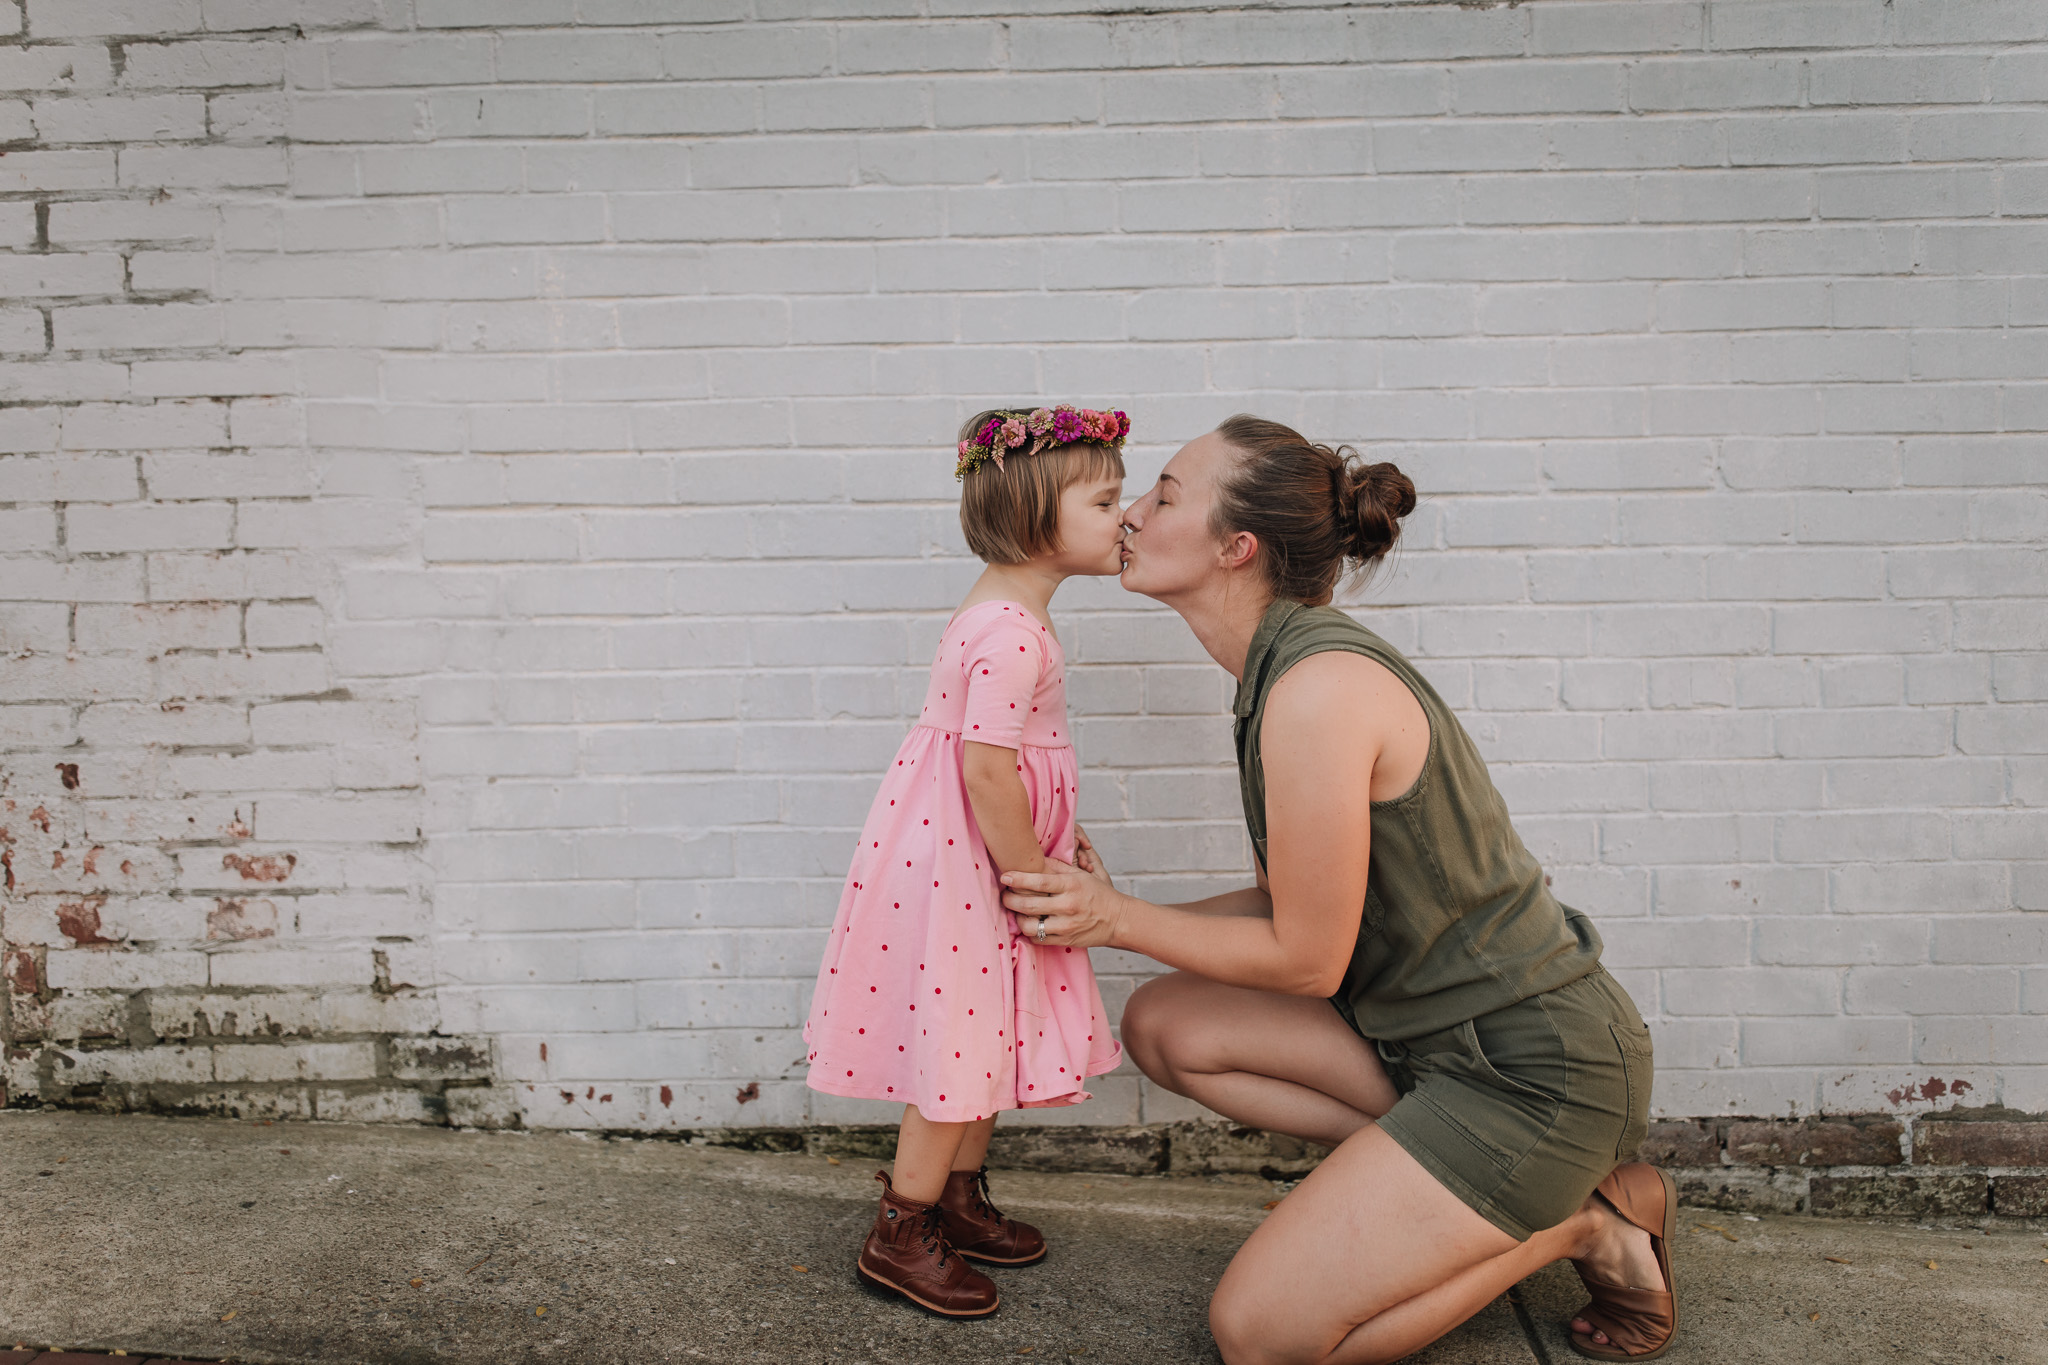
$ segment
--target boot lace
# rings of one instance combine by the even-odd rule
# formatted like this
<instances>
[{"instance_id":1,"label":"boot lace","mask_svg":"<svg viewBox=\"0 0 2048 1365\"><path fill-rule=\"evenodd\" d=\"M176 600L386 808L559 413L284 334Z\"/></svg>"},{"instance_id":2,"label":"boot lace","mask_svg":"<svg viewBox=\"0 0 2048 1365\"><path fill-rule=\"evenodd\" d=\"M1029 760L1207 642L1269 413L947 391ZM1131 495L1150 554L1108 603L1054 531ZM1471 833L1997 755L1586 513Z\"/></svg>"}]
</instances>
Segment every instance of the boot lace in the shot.
<instances>
[{"instance_id":1,"label":"boot lace","mask_svg":"<svg viewBox=\"0 0 2048 1365\"><path fill-rule=\"evenodd\" d=\"M921 1248L928 1252L936 1248L937 1253L936 1268L944 1269L952 1249L944 1231L942 1220L942 1211L935 1201L921 1216L922 1224L919 1233Z\"/></svg>"},{"instance_id":2,"label":"boot lace","mask_svg":"<svg viewBox=\"0 0 2048 1365\"><path fill-rule=\"evenodd\" d=\"M1006 1225L1010 1221L993 1203L989 1193L988 1170L984 1167L976 1171L970 1187L980 1213L1001 1225Z\"/></svg>"}]
</instances>

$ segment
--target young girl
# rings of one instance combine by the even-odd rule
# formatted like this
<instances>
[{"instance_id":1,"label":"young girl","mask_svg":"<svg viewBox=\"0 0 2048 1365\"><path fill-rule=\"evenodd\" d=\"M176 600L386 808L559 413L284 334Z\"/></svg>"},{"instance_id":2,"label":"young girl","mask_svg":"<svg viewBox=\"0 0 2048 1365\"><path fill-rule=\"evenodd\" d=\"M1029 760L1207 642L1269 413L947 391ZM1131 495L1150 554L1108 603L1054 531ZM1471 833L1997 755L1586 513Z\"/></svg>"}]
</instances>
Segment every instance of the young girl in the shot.
<instances>
[{"instance_id":1,"label":"young girl","mask_svg":"<svg viewBox=\"0 0 2048 1365\"><path fill-rule=\"evenodd\" d=\"M1120 1060L1086 953L1037 944L1018 935L1000 900L999 875L1076 861L1076 763L1065 705L1065 657L1047 616L1050 597L1067 576L1118 574L1125 414L1062 407L983 412L964 427L958 447L962 526L969 546L988 565L942 633L921 715L887 771L861 836L828 943L805 1028L811 1087L830 1094L904 1102L894 1167L856 1268L863 1279L947 1316L981 1316L998 1308L997 1286L961 1258L1001 1265L1029 1264L1047 1253L1038 1230L1004 1216L989 1202L984 1158L998 1110L1080 1103L1084 1077L1110 1071Z\"/></svg>"}]
</instances>

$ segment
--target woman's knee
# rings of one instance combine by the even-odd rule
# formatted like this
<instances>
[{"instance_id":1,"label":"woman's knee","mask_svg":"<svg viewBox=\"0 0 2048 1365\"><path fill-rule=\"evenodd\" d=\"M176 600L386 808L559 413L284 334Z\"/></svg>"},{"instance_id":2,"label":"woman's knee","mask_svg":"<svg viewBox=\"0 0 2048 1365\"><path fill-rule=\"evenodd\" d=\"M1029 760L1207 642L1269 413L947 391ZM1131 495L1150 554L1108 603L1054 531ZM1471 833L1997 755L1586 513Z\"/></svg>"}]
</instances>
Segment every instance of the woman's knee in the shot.
<instances>
[{"instance_id":1,"label":"woman's knee","mask_svg":"<svg viewBox=\"0 0 2048 1365\"><path fill-rule=\"evenodd\" d=\"M1212 1298L1209 1309L1209 1326L1225 1365L1301 1365L1309 1358L1288 1353L1272 1320L1275 1304L1261 1301L1250 1292L1234 1287L1227 1276Z\"/></svg>"},{"instance_id":2,"label":"woman's knee","mask_svg":"<svg viewBox=\"0 0 2048 1365\"><path fill-rule=\"evenodd\" d=\"M1121 1041L1134 1062L1151 1080L1164 1083L1170 1070L1168 1051L1171 1039L1175 1036L1174 1019L1180 1012L1179 973L1150 980L1137 988L1125 1004L1121 1020Z\"/></svg>"}]
</instances>

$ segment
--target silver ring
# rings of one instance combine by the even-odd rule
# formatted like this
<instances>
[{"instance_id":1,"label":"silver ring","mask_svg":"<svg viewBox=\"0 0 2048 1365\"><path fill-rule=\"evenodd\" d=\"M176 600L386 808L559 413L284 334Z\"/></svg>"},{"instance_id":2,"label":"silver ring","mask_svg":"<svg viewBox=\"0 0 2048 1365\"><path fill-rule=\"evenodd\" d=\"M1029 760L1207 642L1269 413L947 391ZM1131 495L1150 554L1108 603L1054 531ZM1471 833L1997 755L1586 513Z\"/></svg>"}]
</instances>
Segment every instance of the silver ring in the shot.
<instances>
[{"instance_id":1,"label":"silver ring","mask_svg":"<svg viewBox=\"0 0 2048 1365\"><path fill-rule=\"evenodd\" d=\"M1047 917L1040 915L1034 936L1037 943L1043 944L1045 940Z\"/></svg>"}]
</instances>

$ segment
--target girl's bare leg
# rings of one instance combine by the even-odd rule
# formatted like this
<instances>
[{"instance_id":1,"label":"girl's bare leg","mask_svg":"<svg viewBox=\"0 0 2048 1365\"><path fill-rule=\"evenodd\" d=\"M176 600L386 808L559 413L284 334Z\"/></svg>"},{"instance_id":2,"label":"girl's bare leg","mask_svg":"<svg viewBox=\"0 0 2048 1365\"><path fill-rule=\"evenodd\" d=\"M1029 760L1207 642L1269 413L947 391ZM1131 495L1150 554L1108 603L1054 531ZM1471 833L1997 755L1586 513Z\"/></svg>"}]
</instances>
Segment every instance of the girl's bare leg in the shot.
<instances>
[{"instance_id":1,"label":"girl's bare leg","mask_svg":"<svg viewBox=\"0 0 2048 1365\"><path fill-rule=\"evenodd\" d=\"M954 1171L976 1171L984 1164L995 1124L994 1115L984 1119L971 1122L965 1125L959 1146L949 1168Z\"/></svg>"},{"instance_id":2,"label":"girl's bare leg","mask_svg":"<svg viewBox=\"0 0 2048 1365\"><path fill-rule=\"evenodd\" d=\"M904 1197L920 1202L935 1202L942 1194L967 1130L977 1125L967 1123L937 1123L927 1120L915 1105L906 1105L900 1128L892 1179L893 1188Z\"/></svg>"}]
</instances>

